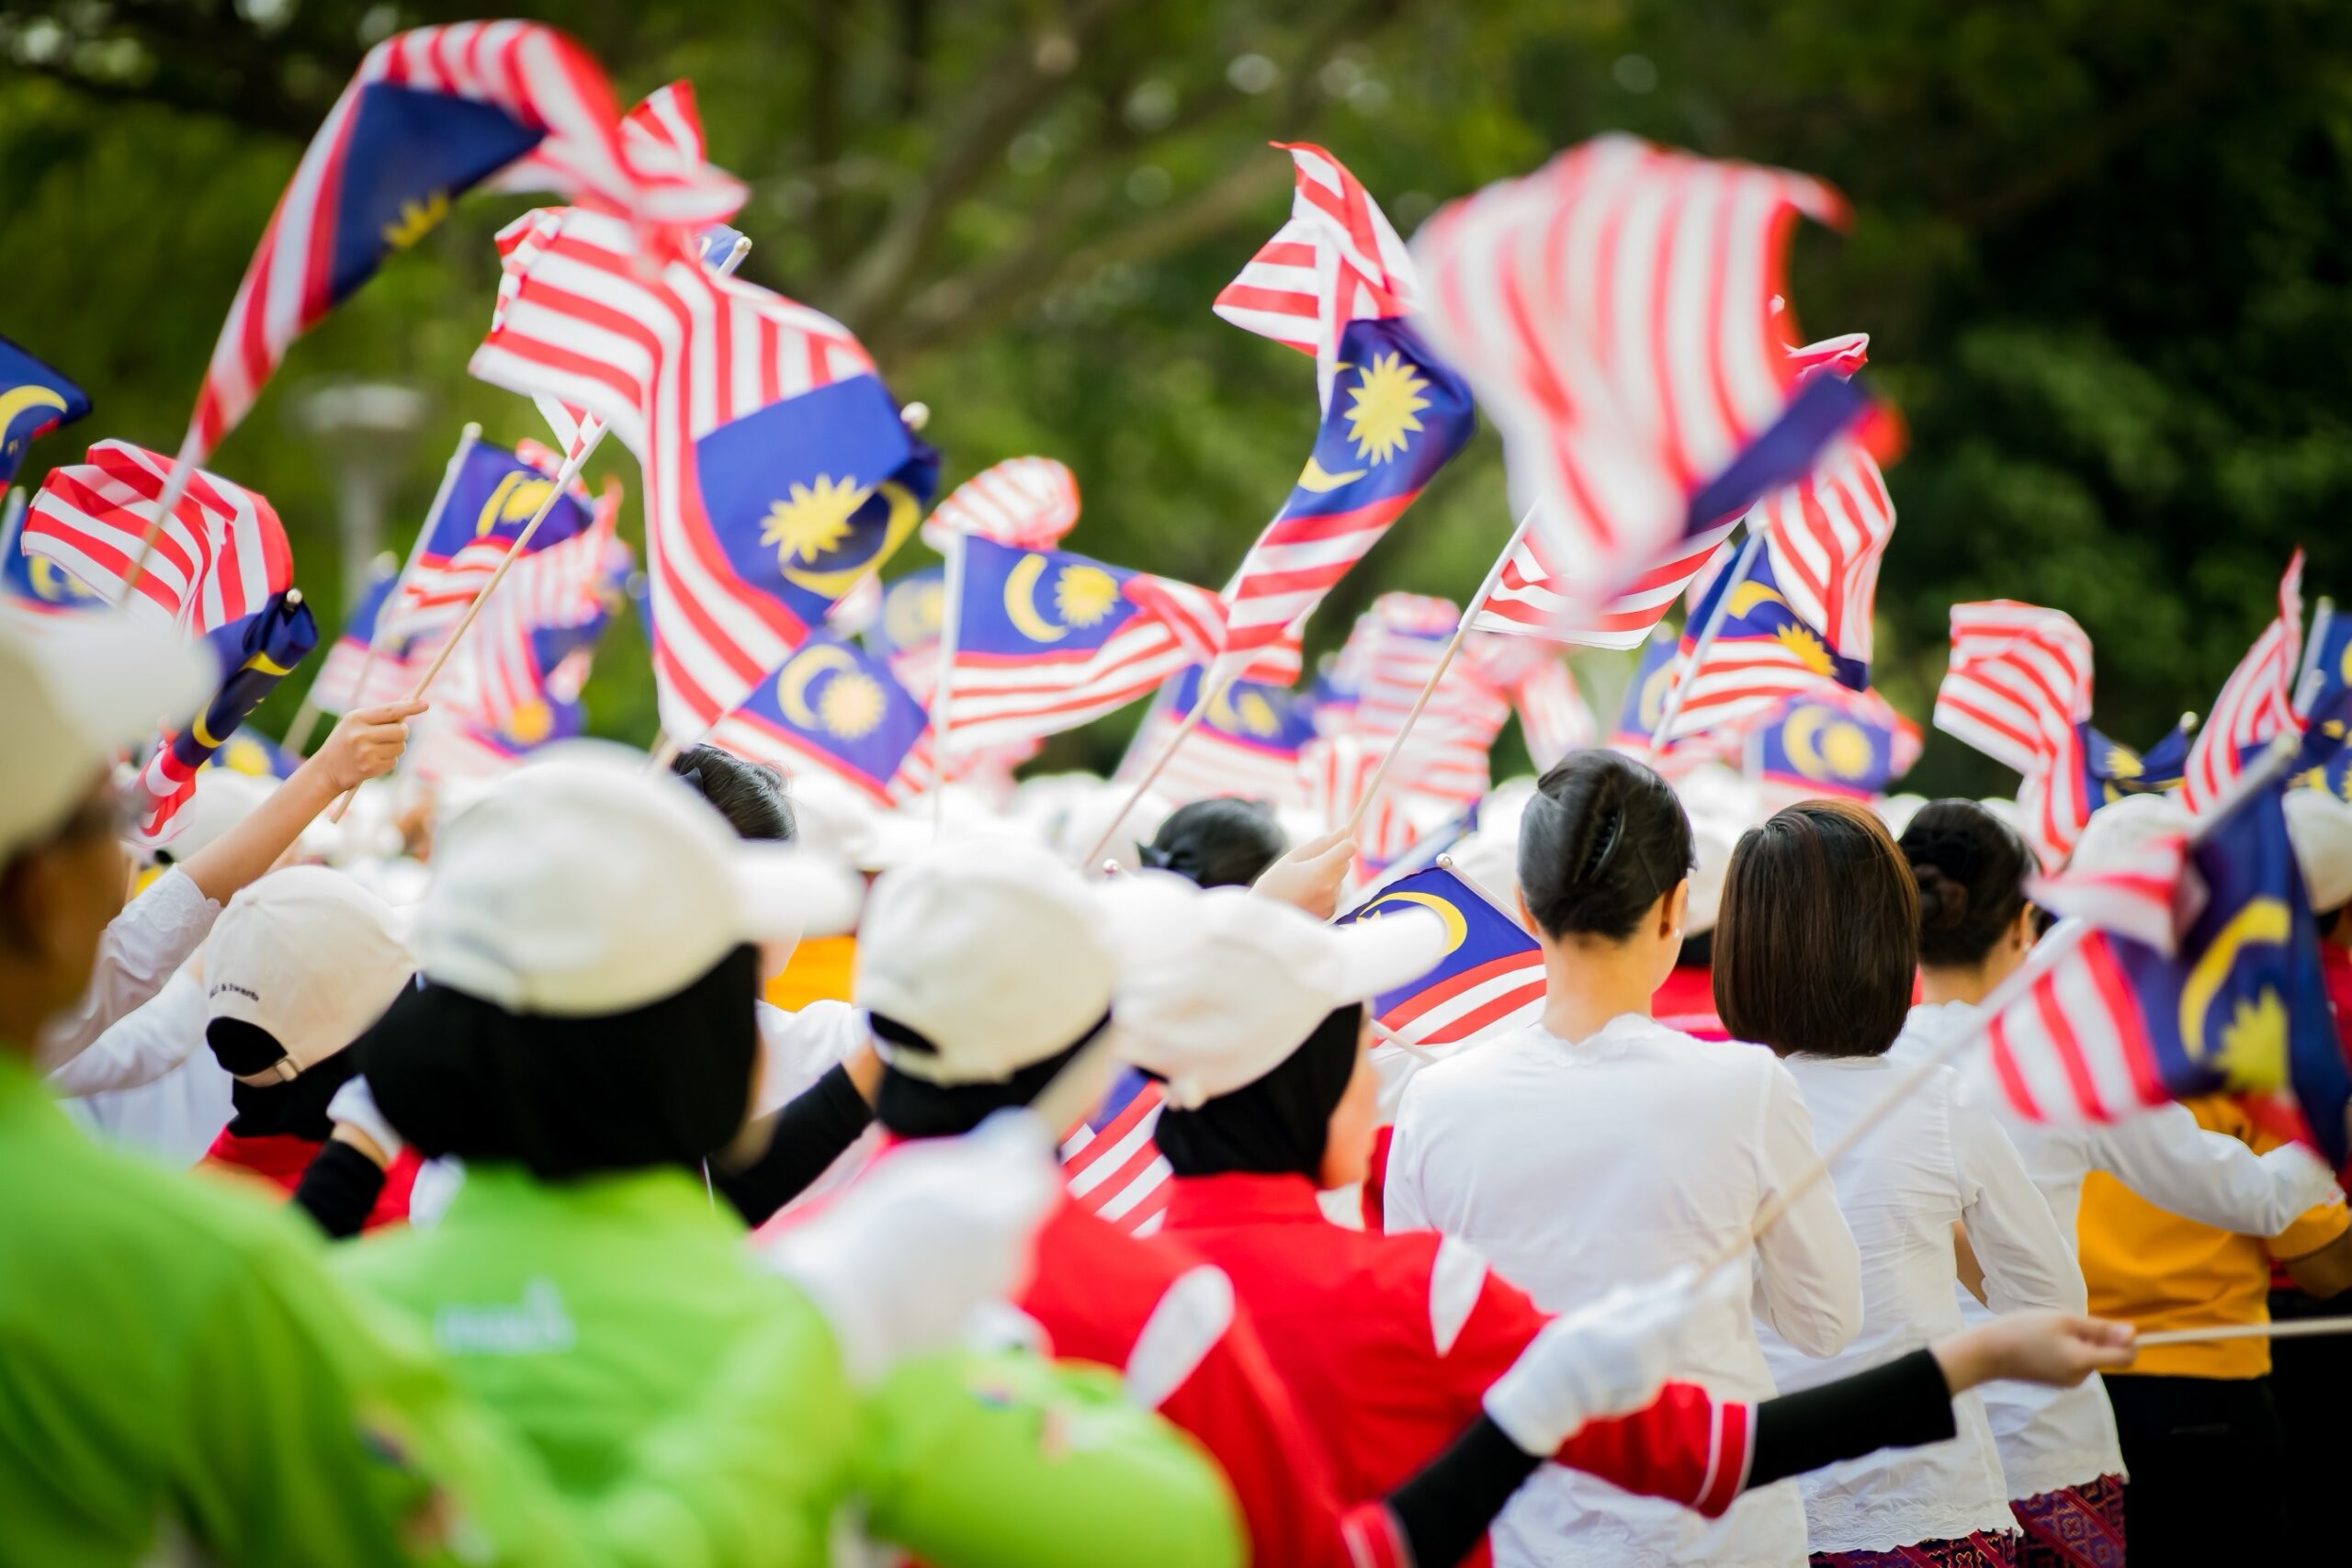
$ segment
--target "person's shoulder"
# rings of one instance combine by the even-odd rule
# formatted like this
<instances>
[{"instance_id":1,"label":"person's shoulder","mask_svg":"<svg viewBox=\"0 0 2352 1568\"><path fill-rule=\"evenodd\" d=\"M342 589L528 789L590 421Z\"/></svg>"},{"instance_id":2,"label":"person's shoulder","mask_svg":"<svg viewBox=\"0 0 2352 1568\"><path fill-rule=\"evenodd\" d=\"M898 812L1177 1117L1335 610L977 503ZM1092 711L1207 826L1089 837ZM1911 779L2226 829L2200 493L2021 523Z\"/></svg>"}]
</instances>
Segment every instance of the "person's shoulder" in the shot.
<instances>
[{"instance_id":1,"label":"person's shoulder","mask_svg":"<svg viewBox=\"0 0 2352 1568\"><path fill-rule=\"evenodd\" d=\"M1454 1049L1451 1055L1419 1068L1407 1084L1405 1094L1408 1100L1419 1091L1425 1099L1473 1092L1505 1071L1544 1035L1539 1025L1527 1025L1517 1028L1498 1030L1482 1038L1475 1037Z\"/></svg>"}]
</instances>

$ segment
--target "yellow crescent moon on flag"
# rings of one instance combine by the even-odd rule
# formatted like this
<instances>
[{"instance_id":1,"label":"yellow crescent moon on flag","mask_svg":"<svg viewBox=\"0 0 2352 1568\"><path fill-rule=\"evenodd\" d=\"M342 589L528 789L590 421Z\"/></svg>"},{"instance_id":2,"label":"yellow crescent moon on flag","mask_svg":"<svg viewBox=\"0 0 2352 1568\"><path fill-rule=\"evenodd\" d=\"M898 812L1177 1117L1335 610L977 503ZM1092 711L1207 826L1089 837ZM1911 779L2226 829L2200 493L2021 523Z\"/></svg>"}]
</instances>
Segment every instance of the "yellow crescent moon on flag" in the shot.
<instances>
[{"instance_id":1,"label":"yellow crescent moon on flag","mask_svg":"<svg viewBox=\"0 0 2352 1568\"><path fill-rule=\"evenodd\" d=\"M1399 891L1385 895L1367 906L1360 919L1366 917L1388 904L1407 904L1425 908L1437 915L1443 924L1447 940L1445 953L1450 954L1463 945L1467 934L1466 922L1459 909L1450 903L1432 895L1408 891Z\"/></svg>"},{"instance_id":2,"label":"yellow crescent moon on flag","mask_svg":"<svg viewBox=\"0 0 2352 1568\"><path fill-rule=\"evenodd\" d=\"M799 587L831 599L839 599L862 578L886 562L921 523L921 508L910 491L898 481L886 480L876 486L876 492L888 502L889 514L880 543L869 556L852 566L821 571L783 567L781 575Z\"/></svg>"},{"instance_id":3,"label":"yellow crescent moon on flag","mask_svg":"<svg viewBox=\"0 0 2352 1568\"><path fill-rule=\"evenodd\" d=\"M1676 674L1677 663L1670 659L1659 664L1643 682L1637 705L1637 711L1642 728L1646 730L1654 729L1664 716L1665 705Z\"/></svg>"},{"instance_id":4,"label":"yellow crescent moon on flag","mask_svg":"<svg viewBox=\"0 0 2352 1568\"><path fill-rule=\"evenodd\" d=\"M827 643L810 646L786 662L777 680L777 695L780 711L795 726L813 730L822 728L820 719L808 703L808 688L820 676L828 671L856 669L856 660L845 648Z\"/></svg>"},{"instance_id":5,"label":"yellow crescent moon on flag","mask_svg":"<svg viewBox=\"0 0 2352 1568\"><path fill-rule=\"evenodd\" d=\"M1777 604L1786 606L1788 603L1784 597L1770 586L1750 581L1744 581L1733 589L1729 596L1727 614L1731 618L1743 618L1763 604Z\"/></svg>"},{"instance_id":6,"label":"yellow crescent moon on flag","mask_svg":"<svg viewBox=\"0 0 2352 1568\"><path fill-rule=\"evenodd\" d=\"M0 437L5 437L6 433L21 414L35 409L49 409L62 413L67 406L65 400L52 389L37 382L15 387L0 394Z\"/></svg>"},{"instance_id":7,"label":"yellow crescent moon on flag","mask_svg":"<svg viewBox=\"0 0 2352 1568\"><path fill-rule=\"evenodd\" d=\"M1360 468L1334 475L1323 468L1317 458L1311 455L1297 481L1297 487L1317 493L1327 493L1363 478L1368 470Z\"/></svg>"},{"instance_id":8,"label":"yellow crescent moon on flag","mask_svg":"<svg viewBox=\"0 0 2352 1568\"><path fill-rule=\"evenodd\" d=\"M2231 972L2242 949L2251 945L2282 946L2290 938L2292 928L2290 914L2282 900L2266 897L2251 900L2230 919L2193 966L2181 990L2178 1021L2183 1041L2191 1057L2202 1061L2209 1053L2206 1027L2215 996Z\"/></svg>"},{"instance_id":9,"label":"yellow crescent moon on flag","mask_svg":"<svg viewBox=\"0 0 2352 1568\"><path fill-rule=\"evenodd\" d=\"M78 600L96 600L99 596L44 556L28 556L28 577L36 593L44 603L63 604Z\"/></svg>"},{"instance_id":10,"label":"yellow crescent moon on flag","mask_svg":"<svg viewBox=\"0 0 2352 1568\"><path fill-rule=\"evenodd\" d=\"M1801 705L1784 725L1782 735L1783 749L1797 771L1806 778L1819 780L1827 778L1829 771L1818 749L1817 736L1826 717L1821 709Z\"/></svg>"},{"instance_id":11,"label":"yellow crescent moon on flag","mask_svg":"<svg viewBox=\"0 0 2352 1568\"><path fill-rule=\"evenodd\" d=\"M1005 612L1016 629L1031 641L1043 644L1058 641L1068 635L1068 627L1046 621L1037 609L1035 599L1035 587L1047 564L1046 556L1035 552L1024 555L1009 572L1004 595Z\"/></svg>"}]
</instances>

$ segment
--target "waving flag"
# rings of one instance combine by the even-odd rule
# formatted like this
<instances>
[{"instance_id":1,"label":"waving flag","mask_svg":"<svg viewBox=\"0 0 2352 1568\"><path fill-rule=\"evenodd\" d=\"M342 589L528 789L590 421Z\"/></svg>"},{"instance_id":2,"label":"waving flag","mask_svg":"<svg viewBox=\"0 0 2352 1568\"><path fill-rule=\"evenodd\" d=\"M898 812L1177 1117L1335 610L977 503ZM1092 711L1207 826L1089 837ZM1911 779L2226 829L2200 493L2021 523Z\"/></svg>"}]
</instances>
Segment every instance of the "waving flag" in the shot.
<instances>
[{"instance_id":1,"label":"waving flag","mask_svg":"<svg viewBox=\"0 0 2352 1568\"><path fill-rule=\"evenodd\" d=\"M301 761L286 752L277 742L248 726L239 728L202 765L199 771L215 770L237 773L251 777L283 781L292 775Z\"/></svg>"},{"instance_id":2,"label":"waving flag","mask_svg":"<svg viewBox=\"0 0 2352 1568\"><path fill-rule=\"evenodd\" d=\"M940 502L922 530L924 542L944 554L954 534L968 534L1018 548L1049 549L1066 536L1078 519L1081 504L1075 478L1066 465L1050 458L1031 456L1005 459L965 481Z\"/></svg>"},{"instance_id":3,"label":"waving flag","mask_svg":"<svg viewBox=\"0 0 2352 1568\"><path fill-rule=\"evenodd\" d=\"M1951 657L1934 707L1933 725L2023 775L2018 797L2030 824L2026 835L2046 870L2062 863L2078 839L2094 807L2086 760L2092 700L2093 662L2090 640L2073 618L2058 611L2013 601L1989 601L1951 606Z\"/></svg>"},{"instance_id":4,"label":"waving flag","mask_svg":"<svg viewBox=\"0 0 2352 1568\"><path fill-rule=\"evenodd\" d=\"M642 252L627 223L576 209L530 267L471 363L476 376L515 391L553 396L603 419L643 463L657 687L665 731L698 736L779 666L862 576L878 569L917 526L936 476L937 457L908 431L864 350L840 323L766 290L704 270L673 236L655 236Z\"/></svg>"},{"instance_id":5,"label":"waving flag","mask_svg":"<svg viewBox=\"0 0 2352 1568\"><path fill-rule=\"evenodd\" d=\"M2183 782L2184 795L2192 812L2207 808L2242 773L2247 757L2280 732L2301 733L2303 725L2294 704L2296 678L2301 662L2301 592L2303 554L2296 551L2278 587L2278 615L2267 626L2231 675L2190 747Z\"/></svg>"},{"instance_id":6,"label":"waving flag","mask_svg":"<svg viewBox=\"0 0 2352 1568\"><path fill-rule=\"evenodd\" d=\"M2186 720L2143 753L2113 740L2088 725L2083 727L2084 762L2093 809L2133 794L2163 794L2181 784L2193 726Z\"/></svg>"},{"instance_id":7,"label":"waving flag","mask_svg":"<svg viewBox=\"0 0 2352 1568\"><path fill-rule=\"evenodd\" d=\"M2290 842L2277 787L2263 787L2214 828L2190 852L2188 863L2205 891L2201 908L2169 953L2120 930L2093 928L1989 1026L1990 1050L1980 1071L2020 1116L2042 1122L2108 1121L2168 1100L2222 1091L2270 1096L2291 1090L2312 1138L2336 1167L2347 1157L2345 1111L2352 1093L2321 970L2317 937ZM2177 844L2157 843L2142 871L2151 888L2136 903L2162 907L2165 855L2178 856Z\"/></svg>"},{"instance_id":8,"label":"waving flag","mask_svg":"<svg viewBox=\"0 0 2352 1568\"><path fill-rule=\"evenodd\" d=\"M217 694L181 732L166 736L141 771L136 838L150 845L164 842L177 831L177 814L194 791L196 774L286 674L316 646L318 635L314 618L297 592L274 594L252 615L212 629L207 636L224 674Z\"/></svg>"},{"instance_id":9,"label":"waving flag","mask_svg":"<svg viewBox=\"0 0 2352 1568\"><path fill-rule=\"evenodd\" d=\"M1300 750L1315 735L1307 703L1285 688L1251 681L1237 681L1212 695L1205 716L1168 759L1153 784L1154 792L1174 805L1223 796L1264 800L1279 807L1303 804L1299 770ZM1160 688L1148 717L1137 730L1118 774L1132 777L1161 751L1169 736L1203 698L1203 667L1190 667Z\"/></svg>"},{"instance_id":10,"label":"waving flag","mask_svg":"<svg viewBox=\"0 0 2352 1568\"><path fill-rule=\"evenodd\" d=\"M1806 475L1822 447L1866 410L1867 398L1841 375L1805 376L1810 362L1785 333L1783 276L1788 235L1799 214L1836 225L1846 216L1842 198L1823 183L1784 171L1709 161L1611 134L1572 148L1532 175L1498 183L1440 210L1419 233L1412 251L1427 279L1425 328L1437 351L1464 374L1504 438L1514 512L1533 507L1543 557L1577 571L1578 621L1690 548L1690 538L1745 511L1757 498Z\"/></svg>"},{"instance_id":11,"label":"waving flag","mask_svg":"<svg viewBox=\"0 0 2352 1568\"><path fill-rule=\"evenodd\" d=\"M86 416L92 409L89 398L79 387L5 337L0 337L0 489L13 482L32 439Z\"/></svg>"},{"instance_id":12,"label":"waving flag","mask_svg":"<svg viewBox=\"0 0 2352 1568\"><path fill-rule=\"evenodd\" d=\"M1508 695L1532 761L1540 772L1575 750L1593 745L1599 738L1598 720L1579 693L1573 674L1556 645L1526 637L1474 631L1465 640L1463 655L1489 686Z\"/></svg>"},{"instance_id":13,"label":"waving flag","mask_svg":"<svg viewBox=\"0 0 2352 1568\"><path fill-rule=\"evenodd\" d=\"M1134 1068L1125 1068L1095 1112L1064 1141L1060 1152L1064 1182L1078 1206L1133 1235L1157 1231L1171 1193L1166 1184L1173 1173L1156 1147L1154 1134L1163 1101L1160 1088Z\"/></svg>"},{"instance_id":14,"label":"waving flag","mask_svg":"<svg viewBox=\"0 0 2352 1568\"><path fill-rule=\"evenodd\" d=\"M17 618L18 625L37 626L42 617L107 608L107 600L46 558L29 554L21 546L27 509L23 491L15 489L6 494L0 515L0 609Z\"/></svg>"},{"instance_id":15,"label":"waving flag","mask_svg":"<svg viewBox=\"0 0 2352 1568\"><path fill-rule=\"evenodd\" d=\"M885 585L879 613L862 636L868 650L887 660L895 677L922 701L927 702L933 686L944 621L945 568L930 566L901 576Z\"/></svg>"},{"instance_id":16,"label":"waving flag","mask_svg":"<svg viewBox=\"0 0 2352 1568\"><path fill-rule=\"evenodd\" d=\"M1387 911L1414 906L1434 912L1445 925L1450 946L1440 966L1408 987L1381 996L1372 1004L1374 1020L1408 1044L1427 1047L1450 1044L1481 1033L1530 1024L1542 1016L1546 984L1541 950L1525 931L1446 868L1435 867L1386 884L1374 897L1339 918L1340 925L1380 918Z\"/></svg>"},{"instance_id":17,"label":"waving flag","mask_svg":"<svg viewBox=\"0 0 2352 1568\"><path fill-rule=\"evenodd\" d=\"M711 728L708 742L751 760L772 763L793 774L814 767L841 778L877 806L887 807L929 785L928 715L880 659L831 634L814 635L742 704Z\"/></svg>"},{"instance_id":18,"label":"waving flag","mask_svg":"<svg viewBox=\"0 0 2352 1568\"><path fill-rule=\"evenodd\" d=\"M2296 691L2296 710L2303 725L2304 745L2293 766L2297 773L2325 767L2345 750L2347 731L2352 731L2352 618L2337 615L2330 600L2320 600L2306 645L2304 670Z\"/></svg>"},{"instance_id":19,"label":"waving flag","mask_svg":"<svg viewBox=\"0 0 2352 1568\"><path fill-rule=\"evenodd\" d=\"M478 440L463 446L438 506L422 528L389 601L379 614L379 648L423 639L434 646L460 619L550 494L560 462L550 450L527 442L512 451ZM594 504L584 488L575 484L560 497L532 536L526 554L542 553L582 535L591 526Z\"/></svg>"},{"instance_id":20,"label":"waving flag","mask_svg":"<svg viewBox=\"0 0 2352 1568\"><path fill-rule=\"evenodd\" d=\"M394 648L378 647L372 660L368 653L376 639L379 621L401 578L401 562L387 552L372 563L370 579L325 656L308 694L308 701L322 713L336 715L400 699L413 688L415 672Z\"/></svg>"},{"instance_id":21,"label":"waving flag","mask_svg":"<svg viewBox=\"0 0 2352 1568\"><path fill-rule=\"evenodd\" d=\"M1452 601L1431 596L1392 592L1380 596L1359 619L1340 657L1356 694L1350 724L1376 759L1405 736L1383 791L1392 785L1458 804L1484 795L1489 785L1489 750L1511 710L1503 691L1475 659L1457 658L1446 667L1418 723L1406 734L1405 724L1459 625L1460 610Z\"/></svg>"},{"instance_id":22,"label":"waving flag","mask_svg":"<svg viewBox=\"0 0 2352 1568\"><path fill-rule=\"evenodd\" d=\"M1217 599L1200 588L1111 566L1069 552L1014 549L975 536L966 538L961 603L948 718L957 749L1023 739L1069 729L1147 694L1187 665L1206 660L1218 646L1223 618Z\"/></svg>"},{"instance_id":23,"label":"waving flag","mask_svg":"<svg viewBox=\"0 0 2352 1568\"><path fill-rule=\"evenodd\" d=\"M685 169L624 142L610 87L594 60L565 34L535 23L498 20L423 28L394 35L371 49L308 147L266 229L220 333L181 456L200 462L245 413L293 341L368 278L390 255L416 243L447 215L451 199L527 155L550 185L602 202L630 219L679 224L724 219L741 204L741 186L711 170Z\"/></svg>"},{"instance_id":24,"label":"waving flag","mask_svg":"<svg viewBox=\"0 0 2352 1568\"><path fill-rule=\"evenodd\" d=\"M1899 714L1876 691L1852 692L1838 686L1823 686L1787 700L1747 736L1749 773L1777 801L1825 797L1867 800L1884 793L1916 763L1923 746L1918 727Z\"/></svg>"},{"instance_id":25,"label":"waving flag","mask_svg":"<svg viewBox=\"0 0 2352 1568\"><path fill-rule=\"evenodd\" d=\"M634 564L630 550L615 534L620 487L611 481L588 530L519 559L496 594L485 602L472 635L456 650L442 673L447 689L436 688L436 709L531 746L547 739L559 701L548 694L557 671L577 660L580 682L606 624L616 611Z\"/></svg>"},{"instance_id":26,"label":"waving flag","mask_svg":"<svg viewBox=\"0 0 2352 1568\"><path fill-rule=\"evenodd\" d=\"M1736 562L1719 573L1684 625L1680 675L1689 689L1675 717L1673 738L1742 728L1789 698L1831 683L1857 691L1868 689L1872 646L1871 621L1879 564L1894 525L1894 513L1875 463L1858 444L1841 445L1815 474L1761 501L1749 519L1752 541ZM1702 651L1698 640L1711 625L1715 635Z\"/></svg>"},{"instance_id":27,"label":"waving flag","mask_svg":"<svg viewBox=\"0 0 2352 1568\"><path fill-rule=\"evenodd\" d=\"M157 539L133 592L136 608L202 635L246 619L292 585L292 558L283 527L266 498L204 470L194 470ZM143 533L164 491L172 463L161 456L117 439L91 446L86 463L52 468L31 504L22 533L22 549L98 593L108 604L120 604Z\"/></svg>"},{"instance_id":28,"label":"waving flag","mask_svg":"<svg viewBox=\"0 0 2352 1568\"><path fill-rule=\"evenodd\" d=\"M1252 547L1225 596L1230 608L1226 650L1213 672L1213 682L1242 671L1294 678L1299 626L1332 585L1368 550L1470 435L1475 422L1468 389L1430 350L1404 319L1415 309L1417 290L1408 252L1360 184L1329 152L1308 144L1278 144L1295 159L1294 216L1217 298L1214 310L1228 321L1316 355L1322 423L1313 452L1291 495Z\"/></svg>"}]
</instances>

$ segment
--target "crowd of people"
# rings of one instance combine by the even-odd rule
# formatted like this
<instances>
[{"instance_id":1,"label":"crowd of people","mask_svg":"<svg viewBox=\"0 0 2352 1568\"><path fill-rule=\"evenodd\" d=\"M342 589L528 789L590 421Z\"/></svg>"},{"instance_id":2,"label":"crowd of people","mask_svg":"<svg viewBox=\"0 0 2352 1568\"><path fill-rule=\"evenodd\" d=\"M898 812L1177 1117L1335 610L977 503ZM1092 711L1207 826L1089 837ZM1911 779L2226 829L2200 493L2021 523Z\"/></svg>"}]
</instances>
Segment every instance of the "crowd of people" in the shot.
<instances>
[{"instance_id":1,"label":"crowd of people","mask_svg":"<svg viewBox=\"0 0 2352 1568\"><path fill-rule=\"evenodd\" d=\"M1571 751L1455 851L1541 948L1541 1020L1421 1051L1374 1027L1372 1004L1438 966L1451 933L1426 910L1335 923L1357 862L1345 832L1292 840L1272 810L1233 798L1128 816L1110 864L1080 864L1103 812L829 812L775 771L702 746L661 769L624 747L569 741L461 799L326 824L331 801L385 791L421 704L356 711L274 788L209 769L168 854L130 862L116 778L120 750L209 690L203 656L125 617L92 616L34 637L0 626L0 1180L17 1196L0 1235L0 1563L1225 1564L2037 1564L2223 1562L2324 1529L2337 1340L2134 1345L2138 1331L2315 1315L2352 1282L2352 1221L2329 1170L2217 1099L2091 1128L2025 1123L1934 1057L2040 939L2033 855L1997 803L1804 800L1731 824L1625 753ZM1075 1200L1057 1157L1064 1138L1136 1074L1157 1089L1166 1212L1139 1235ZM2288 815L2339 1005L2352 1001L2352 806L2302 788ZM2143 795L2098 811L2075 855L2086 866L2177 824L2177 807Z\"/></svg>"}]
</instances>

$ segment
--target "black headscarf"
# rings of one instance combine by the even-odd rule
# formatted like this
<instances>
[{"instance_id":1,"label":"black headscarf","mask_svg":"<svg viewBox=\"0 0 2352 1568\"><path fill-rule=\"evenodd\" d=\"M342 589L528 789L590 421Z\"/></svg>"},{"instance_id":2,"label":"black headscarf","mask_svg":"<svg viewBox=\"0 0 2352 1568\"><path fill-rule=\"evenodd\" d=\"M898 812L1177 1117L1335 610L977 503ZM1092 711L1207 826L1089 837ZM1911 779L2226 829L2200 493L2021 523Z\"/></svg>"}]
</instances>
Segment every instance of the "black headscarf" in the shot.
<instances>
[{"instance_id":1,"label":"black headscarf","mask_svg":"<svg viewBox=\"0 0 2352 1568\"><path fill-rule=\"evenodd\" d=\"M425 1156L520 1163L545 1180L668 1165L691 1167L728 1143L743 1124L759 1049L757 950L744 945L675 995L625 1012L591 1018L514 1014L481 998L431 982L406 990L352 1049L381 1111L401 1135Z\"/></svg>"},{"instance_id":2,"label":"black headscarf","mask_svg":"<svg viewBox=\"0 0 2352 1568\"><path fill-rule=\"evenodd\" d=\"M1363 1022L1363 1006L1352 1003L1328 1015L1302 1044L1271 1072L1237 1090L1208 1100L1193 1111L1162 1110L1154 1138L1177 1177L1209 1176L1237 1172L1317 1176L1322 1165L1329 1117L1340 1104L1355 1067Z\"/></svg>"},{"instance_id":3,"label":"black headscarf","mask_svg":"<svg viewBox=\"0 0 2352 1568\"><path fill-rule=\"evenodd\" d=\"M876 1099L876 1116L888 1133L904 1139L951 1136L969 1132L998 1110L1023 1108L1031 1103L1109 1020L1105 1016L1071 1044L1037 1062L1024 1066L1002 1081L941 1085L887 1066ZM935 1053L936 1047L918 1032L888 1018L874 1015L868 1020L875 1034L899 1050Z\"/></svg>"}]
</instances>

